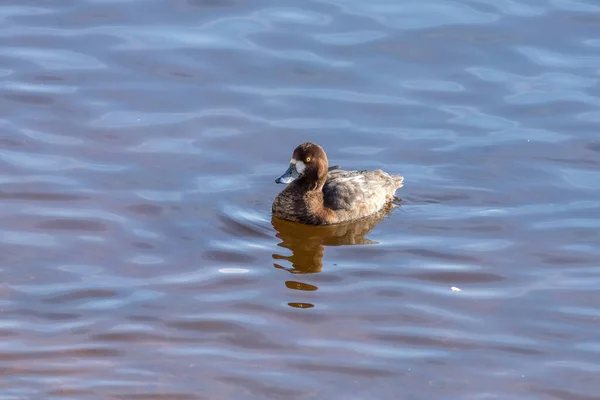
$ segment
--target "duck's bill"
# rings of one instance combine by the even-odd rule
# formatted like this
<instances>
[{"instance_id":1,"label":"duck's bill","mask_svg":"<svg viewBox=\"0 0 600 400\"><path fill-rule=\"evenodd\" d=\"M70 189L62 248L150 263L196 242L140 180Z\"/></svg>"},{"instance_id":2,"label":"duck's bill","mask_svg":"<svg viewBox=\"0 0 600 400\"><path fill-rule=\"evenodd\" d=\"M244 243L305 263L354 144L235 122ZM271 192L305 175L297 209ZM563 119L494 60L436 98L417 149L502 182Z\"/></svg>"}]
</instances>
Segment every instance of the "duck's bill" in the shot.
<instances>
[{"instance_id":1,"label":"duck's bill","mask_svg":"<svg viewBox=\"0 0 600 400\"><path fill-rule=\"evenodd\" d=\"M275 180L276 183L287 184L291 183L294 180L300 175L297 170L295 165L294 164L290 164L288 169L286 170L284 174L279 177Z\"/></svg>"}]
</instances>

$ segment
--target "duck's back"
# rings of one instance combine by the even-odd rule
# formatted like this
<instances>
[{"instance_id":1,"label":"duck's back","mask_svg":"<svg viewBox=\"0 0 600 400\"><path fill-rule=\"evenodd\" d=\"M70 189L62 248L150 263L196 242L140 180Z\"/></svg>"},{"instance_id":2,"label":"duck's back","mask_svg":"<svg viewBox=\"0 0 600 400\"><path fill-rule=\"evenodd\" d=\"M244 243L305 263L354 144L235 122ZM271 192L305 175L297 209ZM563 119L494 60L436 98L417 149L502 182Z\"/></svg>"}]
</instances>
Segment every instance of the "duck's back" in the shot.
<instances>
[{"instance_id":1,"label":"duck's back","mask_svg":"<svg viewBox=\"0 0 600 400\"><path fill-rule=\"evenodd\" d=\"M393 199L395 191L403 185L403 177L398 175L390 175L380 170L370 171L354 171L335 170L329 171L327 180L323 188L324 205L334 211L339 222L361 218L381 210L385 204Z\"/></svg>"}]
</instances>

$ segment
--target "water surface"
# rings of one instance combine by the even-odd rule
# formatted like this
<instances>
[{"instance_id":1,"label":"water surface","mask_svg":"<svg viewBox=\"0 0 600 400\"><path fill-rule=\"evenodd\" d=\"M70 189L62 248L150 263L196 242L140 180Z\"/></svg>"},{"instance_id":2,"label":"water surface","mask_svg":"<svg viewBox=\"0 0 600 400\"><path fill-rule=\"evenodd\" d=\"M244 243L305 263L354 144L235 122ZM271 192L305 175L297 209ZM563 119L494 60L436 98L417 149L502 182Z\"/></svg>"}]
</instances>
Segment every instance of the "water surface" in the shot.
<instances>
[{"instance_id":1,"label":"water surface","mask_svg":"<svg viewBox=\"0 0 600 400\"><path fill-rule=\"evenodd\" d=\"M0 388L3 399L441 399L595 399L600 391L600 291L600 133L600 38L600 5L591 0L443 0L394 2L345 0L288 1L186 0L104 0L30 1L6 0L0 6L0 292ZM294 146L309 140L323 145L331 162L350 169L381 169L406 176L399 209L349 226L312 229L271 219L271 201L282 187L272 181L285 170Z\"/></svg>"}]
</instances>

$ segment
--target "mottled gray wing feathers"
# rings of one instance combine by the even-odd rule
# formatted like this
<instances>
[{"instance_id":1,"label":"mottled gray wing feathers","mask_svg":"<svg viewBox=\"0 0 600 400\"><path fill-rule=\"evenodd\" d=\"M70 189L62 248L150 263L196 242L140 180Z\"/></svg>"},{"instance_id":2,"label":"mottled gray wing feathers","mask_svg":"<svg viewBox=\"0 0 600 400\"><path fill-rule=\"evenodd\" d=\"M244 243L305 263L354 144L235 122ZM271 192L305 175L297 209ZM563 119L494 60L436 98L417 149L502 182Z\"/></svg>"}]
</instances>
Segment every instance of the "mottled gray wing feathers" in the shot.
<instances>
[{"instance_id":1,"label":"mottled gray wing feathers","mask_svg":"<svg viewBox=\"0 0 600 400\"><path fill-rule=\"evenodd\" d=\"M402 186L402 177L398 176L392 176L380 170L372 171L354 171L334 170L329 172L328 177L323 189L325 206L334 210L344 210L349 211L358 208L368 208L370 212L374 212L382 207L393 197L395 190Z\"/></svg>"}]
</instances>

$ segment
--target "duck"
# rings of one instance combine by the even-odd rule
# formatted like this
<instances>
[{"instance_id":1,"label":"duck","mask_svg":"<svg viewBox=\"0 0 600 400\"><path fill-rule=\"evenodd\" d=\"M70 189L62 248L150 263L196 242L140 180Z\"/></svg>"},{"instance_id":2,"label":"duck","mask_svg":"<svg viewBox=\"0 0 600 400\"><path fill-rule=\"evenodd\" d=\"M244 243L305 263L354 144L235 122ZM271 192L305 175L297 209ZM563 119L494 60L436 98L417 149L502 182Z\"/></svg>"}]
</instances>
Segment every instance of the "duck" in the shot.
<instances>
[{"instance_id":1,"label":"duck","mask_svg":"<svg viewBox=\"0 0 600 400\"><path fill-rule=\"evenodd\" d=\"M380 211L393 200L396 190L403 187L404 178L400 175L391 175L381 170L357 170L347 171L338 166L329 168L327 155L321 146L311 142L307 142L297 146L293 152L288 168L275 182L288 185L275 197L272 206L272 216L285 220L310 225L329 225L359 220Z\"/></svg>"}]
</instances>

